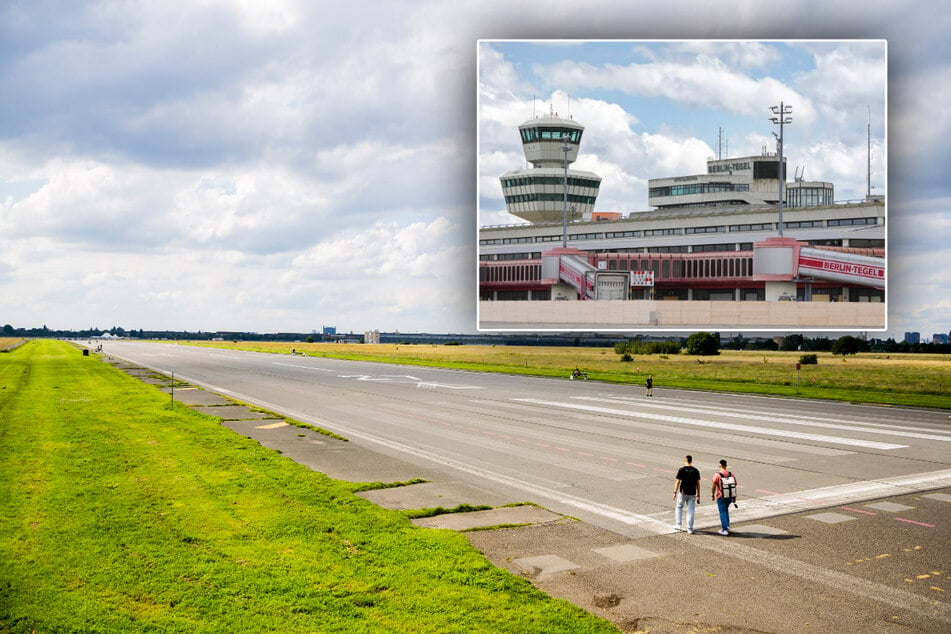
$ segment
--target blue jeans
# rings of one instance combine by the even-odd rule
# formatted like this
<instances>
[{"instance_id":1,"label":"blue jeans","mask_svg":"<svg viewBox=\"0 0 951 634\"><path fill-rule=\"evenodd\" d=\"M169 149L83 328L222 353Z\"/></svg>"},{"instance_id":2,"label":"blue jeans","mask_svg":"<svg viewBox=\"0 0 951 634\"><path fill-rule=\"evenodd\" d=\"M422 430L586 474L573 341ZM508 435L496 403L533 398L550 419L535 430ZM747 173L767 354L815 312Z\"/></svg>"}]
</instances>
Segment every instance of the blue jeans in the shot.
<instances>
[{"instance_id":1,"label":"blue jeans","mask_svg":"<svg viewBox=\"0 0 951 634\"><path fill-rule=\"evenodd\" d=\"M729 530L730 523L729 514L729 506L732 502L732 498L723 498L721 497L716 500L718 507L721 526L722 530Z\"/></svg>"},{"instance_id":2,"label":"blue jeans","mask_svg":"<svg viewBox=\"0 0 951 634\"><path fill-rule=\"evenodd\" d=\"M694 526L695 510L697 495L688 495L678 492L676 501L674 526L682 526L681 520L683 513L683 509L686 503L687 515L687 529L692 531Z\"/></svg>"}]
</instances>

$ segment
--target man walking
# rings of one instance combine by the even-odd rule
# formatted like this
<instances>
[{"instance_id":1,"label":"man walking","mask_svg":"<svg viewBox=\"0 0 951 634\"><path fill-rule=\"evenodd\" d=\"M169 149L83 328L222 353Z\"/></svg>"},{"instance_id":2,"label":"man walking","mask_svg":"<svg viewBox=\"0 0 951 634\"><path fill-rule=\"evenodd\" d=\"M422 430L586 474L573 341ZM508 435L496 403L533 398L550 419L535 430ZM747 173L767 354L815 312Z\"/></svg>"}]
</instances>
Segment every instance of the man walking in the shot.
<instances>
[{"instance_id":1,"label":"man walking","mask_svg":"<svg viewBox=\"0 0 951 634\"><path fill-rule=\"evenodd\" d=\"M721 528L719 534L724 536L729 534L730 521L729 514L729 505L735 502L737 495L737 488L738 484L736 479L732 472L727 469L727 462L724 458L719 461L720 468L712 480L712 497L716 502L718 506Z\"/></svg>"},{"instance_id":2,"label":"man walking","mask_svg":"<svg viewBox=\"0 0 951 634\"><path fill-rule=\"evenodd\" d=\"M646 396L651 397L653 396L653 383L652 374L649 374L646 380Z\"/></svg>"},{"instance_id":3,"label":"man walking","mask_svg":"<svg viewBox=\"0 0 951 634\"><path fill-rule=\"evenodd\" d=\"M674 528L678 531L682 529L682 518L684 506L687 510L686 517L688 534L694 534L695 505L699 503L699 483L701 478L699 470L692 466L692 455L685 455L684 466L680 467L676 475L674 498L676 500Z\"/></svg>"}]
</instances>

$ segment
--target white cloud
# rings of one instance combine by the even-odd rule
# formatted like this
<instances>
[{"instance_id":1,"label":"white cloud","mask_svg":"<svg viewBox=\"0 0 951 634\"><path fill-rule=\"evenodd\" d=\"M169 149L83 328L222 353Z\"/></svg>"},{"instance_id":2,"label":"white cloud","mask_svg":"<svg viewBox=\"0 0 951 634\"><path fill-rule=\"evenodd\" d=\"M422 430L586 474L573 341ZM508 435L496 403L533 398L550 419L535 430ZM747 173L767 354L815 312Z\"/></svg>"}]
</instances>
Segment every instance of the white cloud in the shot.
<instances>
[{"instance_id":1,"label":"white cloud","mask_svg":"<svg viewBox=\"0 0 951 634\"><path fill-rule=\"evenodd\" d=\"M716 107L742 115L762 116L764 104L777 104L781 101L798 104L797 114L809 123L816 115L809 99L793 88L771 77L756 78L736 71L715 57L701 56L689 63L661 61L641 64L635 63L626 65L606 64L599 67L577 62L560 62L546 68L536 70L537 75L546 77L551 85L575 89L586 88L611 89L642 97L661 97L690 106Z\"/></svg>"}]
</instances>

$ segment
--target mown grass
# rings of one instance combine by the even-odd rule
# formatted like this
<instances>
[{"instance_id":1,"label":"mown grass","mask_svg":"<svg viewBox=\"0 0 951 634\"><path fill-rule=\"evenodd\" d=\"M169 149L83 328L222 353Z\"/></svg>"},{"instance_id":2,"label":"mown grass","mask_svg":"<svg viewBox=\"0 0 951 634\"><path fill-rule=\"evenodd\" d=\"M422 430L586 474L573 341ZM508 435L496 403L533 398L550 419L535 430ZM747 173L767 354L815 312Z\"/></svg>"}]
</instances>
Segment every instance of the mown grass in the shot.
<instances>
[{"instance_id":1,"label":"mown grass","mask_svg":"<svg viewBox=\"0 0 951 634\"><path fill-rule=\"evenodd\" d=\"M855 402L941 408L951 408L951 355L866 353L845 357L818 351L818 365L802 365L798 378L795 366L802 353L722 350L719 356L702 357L683 355L642 355L624 363L612 348L590 348L382 344L378 345L264 342L215 342L194 344L275 353L290 353L292 349L313 356L544 376L567 377L576 366L589 374L589 379L615 383L643 384L648 374L653 374L655 386L851 401Z\"/></svg>"},{"instance_id":2,"label":"mown grass","mask_svg":"<svg viewBox=\"0 0 951 634\"><path fill-rule=\"evenodd\" d=\"M353 494L354 485L328 479L220 425L215 419L181 407L171 408L165 394L59 341L32 341L0 359L0 631L165 632L615 632L612 625L535 589L525 580L494 567L458 533L417 528L400 512L381 509Z\"/></svg>"}]
</instances>

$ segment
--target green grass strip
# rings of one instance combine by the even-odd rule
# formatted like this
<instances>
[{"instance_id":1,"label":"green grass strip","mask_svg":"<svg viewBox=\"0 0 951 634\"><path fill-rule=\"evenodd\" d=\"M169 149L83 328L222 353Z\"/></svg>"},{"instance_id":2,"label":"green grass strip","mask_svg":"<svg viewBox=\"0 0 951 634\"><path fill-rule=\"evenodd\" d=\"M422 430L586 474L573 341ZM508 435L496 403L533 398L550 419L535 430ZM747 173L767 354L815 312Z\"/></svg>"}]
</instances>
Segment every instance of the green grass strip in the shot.
<instances>
[{"instance_id":1,"label":"green grass strip","mask_svg":"<svg viewBox=\"0 0 951 634\"><path fill-rule=\"evenodd\" d=\"M0 632L612 632L613 626L564 601L552 599L515 575L493 566L458 533L417 528L400 512L382 509L354 495L348 485L318 474L218 424L215 419L184 408L170 408L165 394L61 342L38 339L0 357Z\"/></svg>"}]
</instances>

